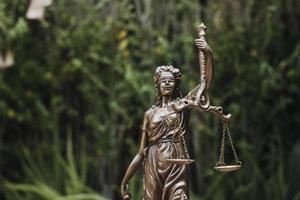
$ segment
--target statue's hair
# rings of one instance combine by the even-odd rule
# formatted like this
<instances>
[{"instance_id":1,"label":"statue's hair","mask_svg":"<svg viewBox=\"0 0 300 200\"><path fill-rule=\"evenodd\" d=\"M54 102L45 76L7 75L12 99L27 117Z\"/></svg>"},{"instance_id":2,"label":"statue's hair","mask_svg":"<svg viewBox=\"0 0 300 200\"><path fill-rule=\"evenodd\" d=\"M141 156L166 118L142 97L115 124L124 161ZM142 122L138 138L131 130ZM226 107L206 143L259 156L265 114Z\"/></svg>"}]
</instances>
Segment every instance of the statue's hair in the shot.
<instances>
[{"instance_id":1,"label":"statue's hair","mask_svg":"<svg viewBox=\"0 0 300 200\"><path fill-rule=\"evenodd\" d=\"M181 80L182 76L180 71L179 69L172 66L158 66L156 70L154 76L155 85L157 98L157 101L155 105L157 106L161 104L161 97L159 85L162 72L169 72L174 76L175 80L175 84L172 96L171 98L174 99L181 98L181 93L180 95L179 87Z\"/></svg>"}]
</instances>

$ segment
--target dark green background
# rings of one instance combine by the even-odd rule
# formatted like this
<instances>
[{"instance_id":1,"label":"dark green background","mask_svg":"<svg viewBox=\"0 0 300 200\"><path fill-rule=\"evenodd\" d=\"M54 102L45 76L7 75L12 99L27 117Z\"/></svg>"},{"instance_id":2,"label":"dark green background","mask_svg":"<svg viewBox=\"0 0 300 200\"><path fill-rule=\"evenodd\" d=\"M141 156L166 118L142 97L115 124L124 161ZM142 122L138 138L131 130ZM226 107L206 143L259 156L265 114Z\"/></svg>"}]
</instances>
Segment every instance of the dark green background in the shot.
<instances>
[{"instance_id":1,"label":"dark green background","mask_svg":"<svg viewBox=\"0 0 300 200\"><path fill-rule=\"evenodd\" d=\"M194 40L197 36L197 27L203 20L207 27L207 40L213 50L215 61L215 77L210 93L212 104L224 106L225 111L232 114L231 130L243 167L239 172L222 174L212 170L217 158L221 133L221 124L219 119L211 114L192 112L188 135L190 155L198 161L190 167L191 196L192 200L235 200L239 199L260 200L300 200L300 194L300 111L299 107L300 99L300 0L253 0L245 1L223 0L208 1L204 0L118 0L56 0L46 11L45 19L40 21L25 19L28 1L12 0L0 0L0 51L11 49L15 54L15 66L0 70L0 198L10 200L61 200L106 199L119 199L118 192L121 180L129 163L137 151L143 114L155 101L155 91L153 81L153 72L158 65L172 65L181 69L184 75L181 86L184 95L199 82L199 67ZM141 199L142 185L141 171L131 180L130 189L135 199ZM229 149L226 153L229 162L232 158Z\"/></svg>"}]
</instances>

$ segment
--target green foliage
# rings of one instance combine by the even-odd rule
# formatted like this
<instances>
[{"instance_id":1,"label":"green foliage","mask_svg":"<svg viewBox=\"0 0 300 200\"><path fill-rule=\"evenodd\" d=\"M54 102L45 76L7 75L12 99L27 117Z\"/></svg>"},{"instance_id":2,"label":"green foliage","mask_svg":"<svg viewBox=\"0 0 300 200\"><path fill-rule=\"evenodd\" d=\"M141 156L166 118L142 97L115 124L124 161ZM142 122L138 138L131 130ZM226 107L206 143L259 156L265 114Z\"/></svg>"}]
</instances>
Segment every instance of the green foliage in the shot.
<instances>
[{"instance_id":1,"label":"green foliage","mask_svg":"<svg viewBox=\"0 0 300 200\"><path fill-rule=\"evenodd\" d=\"M84 178L86 175L87 171L83 170L79 171L73 153L73 146L71 137L68 137L66 141L66 159L59 153L58 149L50 149L48 155L46 156L39 153L36 155L31 151L25 147L20 154L20 163L26 177L26 183L16 183L9 181L4 181L2 184L2 190L5 191L5 196L9 199L23 199L68 200L105 200L105 198L95 192L87 186L86 187ZM51 144L56 147L57 147L52 140ZM84 159L83 154L80 158ZM77 163L81 163L82 161L77 161Z\"/></svg>"},{"instance_id":2,"label":"green foliage","mask_svg":"<svg viewBox=\"0 0 300 200\"><path fill-rule=\"evenodd\" d=\"M143 113L155 102L155 91L152 78L155 68L160 65L173 65L180 68L184 76L181 87L184 94L198 84L199 74L197 54L192 42L197 36L196 26L203 20L207 27L207 40L213 50L216 67L214 80L210 93L213 104L222 106L233 115L231 130L244 167L237 173L220 174L211 169L217 159L220 134L220 123L216 117L205 113L193 113L190 120L190 147L197 162L191 166L191 199L299 199L299 117L300 48L299 35L299 1L270 0L234 1L197 1L193 0L177 1L129 1L107 0L97 1L65 0L53 1L53 5L47 8L45 19L39 21L29 20L24 17L28 6L28 1L5 0L0 2L0 51L12 50L15 55L15 66L0 71L0 163L2 184L0 198L13 199L103 199L95 190L112 199L118 199L119 186L126 168L137 150ZM131 190L135 199L140 199L142 192L141 176L136 175L131 182ZM225 156L230 161L230 151Z\"/></svg>"}]
</instances>

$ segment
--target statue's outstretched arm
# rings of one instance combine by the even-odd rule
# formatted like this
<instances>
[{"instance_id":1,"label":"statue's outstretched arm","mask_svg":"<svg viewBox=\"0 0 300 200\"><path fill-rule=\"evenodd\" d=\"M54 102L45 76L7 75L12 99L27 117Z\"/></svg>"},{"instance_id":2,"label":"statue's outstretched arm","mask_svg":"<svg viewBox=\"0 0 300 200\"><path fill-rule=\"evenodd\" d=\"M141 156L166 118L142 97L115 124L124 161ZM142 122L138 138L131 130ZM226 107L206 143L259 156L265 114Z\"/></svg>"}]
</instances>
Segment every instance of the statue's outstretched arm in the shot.
<instances>
[{"instance_id":1,"label":"statue's outstretched arm","mask_svg":"<svg viewBox=\"0 0 300 200\"><path fill-rule=\"evenodd\" d=\"M121 185L121 194L123 199L130 199L131 197L130 193L129 192L129 187L128 183L131 178L134 174L141 166L144 160L145 156L144 151L146 147L148 141L146 128L148 121L148 116L147 111L144 117L142 128L142 137L141 139L139 151L135 156L131 162L123 178Z\"/></svg>"},{"instance_id":2,"label":"statue's outstretched arm","mask_svg":"<svg viewBox=\"0 0 300 200\"><path fill-rule=\"evenodd\" d=\"M187 94L187 96L183 98L183 105L179 106L179 110L187 107L191 107L195 108L200 111L204 111L211 112L215 114L225 122L228 122L231 116L230 114L224 114L222 106L215 106L210 104L210 98L209 100L208 90L212 82L214 75L214 63L212 51L205 39L205 32L206 28L203 23L199 27L199 38L194 41L198 49L199 60L200 70L200 84Z\"/></svg>"}]
</instances>

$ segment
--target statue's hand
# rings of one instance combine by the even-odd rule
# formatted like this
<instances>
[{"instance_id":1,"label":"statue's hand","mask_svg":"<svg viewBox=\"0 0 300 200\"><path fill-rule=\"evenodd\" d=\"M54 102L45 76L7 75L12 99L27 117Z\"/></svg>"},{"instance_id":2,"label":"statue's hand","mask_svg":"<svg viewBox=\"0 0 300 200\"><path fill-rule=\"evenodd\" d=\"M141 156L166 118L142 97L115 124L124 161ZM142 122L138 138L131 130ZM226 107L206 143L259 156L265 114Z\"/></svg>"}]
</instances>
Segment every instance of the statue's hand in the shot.
<instances>
[{"instance_id":1,"label":"statue's hand","mask_svg":"<svg viewBox=\"0 0 300 200\"><path fill-rule=\"evenodd\" d=\"M130 200L131 199L131 195L129 191L129 185L127 184L122 184L121 187L121 195L123 200Z\"/></svg>"},{"instance_id":2,"label":"statue's hand","mask_svg":"<svg viewBox=\"0 0 300 200\"><path fill-rule=\"evenodd\" d=\"M207 52L211 50L207 42L203 39L195 39L195 43L198 48L198 49L203 50Z\"/></svg>"}]
</instances>

